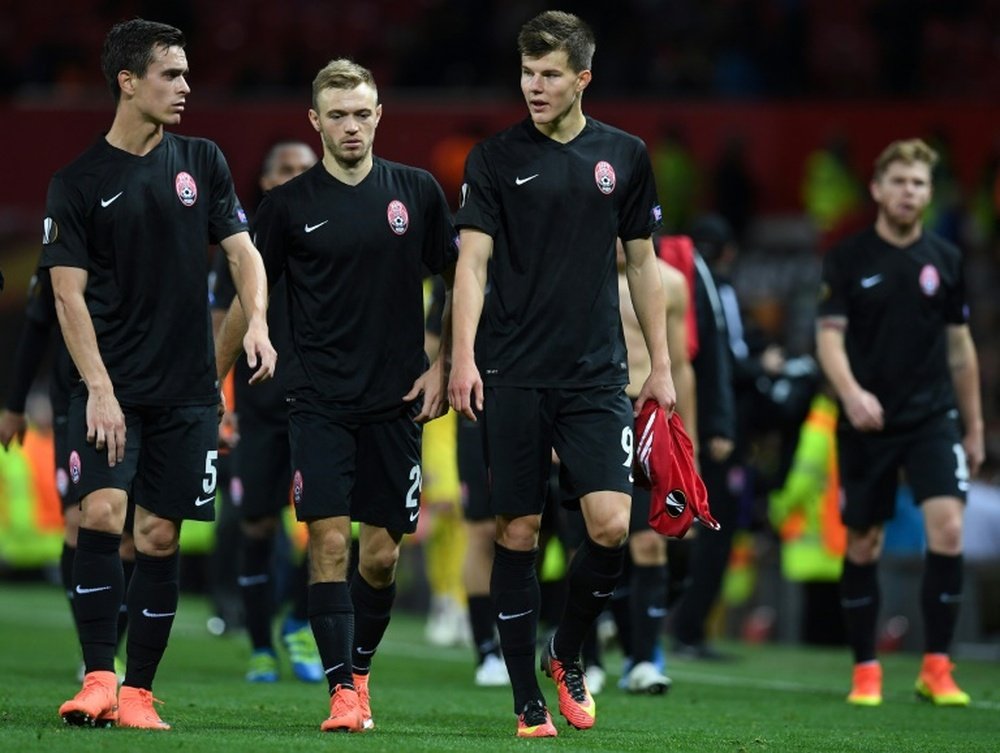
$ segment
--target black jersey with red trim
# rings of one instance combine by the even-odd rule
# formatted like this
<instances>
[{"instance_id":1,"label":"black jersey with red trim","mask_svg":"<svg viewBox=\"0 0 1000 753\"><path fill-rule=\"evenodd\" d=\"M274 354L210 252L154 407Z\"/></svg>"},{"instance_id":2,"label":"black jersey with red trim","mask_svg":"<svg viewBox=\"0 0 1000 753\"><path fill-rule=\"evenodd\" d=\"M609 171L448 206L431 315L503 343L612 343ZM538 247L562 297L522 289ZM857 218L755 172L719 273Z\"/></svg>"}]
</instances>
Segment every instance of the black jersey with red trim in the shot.
<instances>
[{"instance_id":1,"label":"black jersey with red trim","mask_svg":"<svg viewBox=\"0 0 1000 753\"><path fill-rule=\"evenodd\" d=\"M859 384L878 398L884 408L886 429L904 428L955 407L954 389L948 364L947 326L966 324L968 317L962 255L958 248L925 228L919 240L903 248L887 243L871 227L833 248L824 258L818 315L846 317L845 346L849 364Z\"/></svg>"},{"instance_id":2,"label":"black jersey with red trim","mask_svg":"<svg viewBox=\"0 0 1000 753\"><path fill-rule=\"evenodd\" d=\"M644 143L637 137L588 117L583 131L569 143L563 144L540 133L528 119L476 145L467 159L456 226L483 231L494 239L486 295L476 345L478 367L486 384L532 387L577 387L628 383L627 355L620 316L615 247L619 235L624 241L649 237L662 220L649 158Z\"/></svg>"},{"instance_id":3,"label":"black jersey with red trim","mask_svg":"<svg viewBox=\"0 0 1000 753\"><path fill-rule=\"evenodd\" d=\"M289 319L287 347L278 356L284 386L291 401L306 401L328 414L346 420L380 420L406 411L402 398L427 365L424 343L423 279L452 265L457 257L456 235L442 190L433 177L423 170L376 158L369 174L356 186L347 185L330 174L321 162L264 197L254 222L256 242L264 258L269 285L284 277Z\"/></svg>"},{"instance_id":4,"label":"black jersey with red trim","mask_svg":"<svg viewBox=\"0 0 1000 753\"><path fill-rule=\"evenodd\" d=\"M44 227L42 267L73 266L87 270L86 302L96 332L99 349L119 402L132 405L209 405L219 400L208 301L207 278L208 246L247 229L246 218L235 193L230 172L220 149L211 141L165 133L159 145L142 157L112 147L103 137L75 161L55 174L50 182Z\"/></svg>"}]
</instances>

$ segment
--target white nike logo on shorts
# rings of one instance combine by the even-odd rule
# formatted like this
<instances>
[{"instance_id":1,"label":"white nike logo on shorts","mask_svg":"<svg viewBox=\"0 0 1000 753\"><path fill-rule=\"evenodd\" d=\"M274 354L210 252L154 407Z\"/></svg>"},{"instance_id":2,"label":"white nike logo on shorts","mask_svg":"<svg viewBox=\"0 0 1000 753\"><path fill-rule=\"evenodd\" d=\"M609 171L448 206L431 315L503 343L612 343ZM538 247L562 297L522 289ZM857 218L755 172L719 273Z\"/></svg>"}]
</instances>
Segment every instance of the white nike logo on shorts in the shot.
<instances>
[{"instance_id":1,"label":"white nike logo on shorts","mask_svg":"<svg viewBox=\"0 0 1000 753\"><path fill-rule=\"evenodd\" d=\"M196 498L194 502L195 506L199 507L209 503L215 501L215 494L204 498Z\"/></svg>"}]
</instances>

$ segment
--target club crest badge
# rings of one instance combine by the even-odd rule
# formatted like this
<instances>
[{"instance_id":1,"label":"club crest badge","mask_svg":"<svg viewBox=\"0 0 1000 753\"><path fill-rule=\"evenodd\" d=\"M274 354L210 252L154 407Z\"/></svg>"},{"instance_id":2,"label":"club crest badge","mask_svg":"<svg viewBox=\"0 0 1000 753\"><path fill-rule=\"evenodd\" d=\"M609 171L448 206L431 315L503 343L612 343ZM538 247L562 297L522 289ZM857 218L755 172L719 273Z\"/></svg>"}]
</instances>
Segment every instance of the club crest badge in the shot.
<instances>
[{"instance_id":1,"label":"club crest badge","mask_svg":"<svg viewBox=\"0 0 1000 753\"><path fill-rule=\"evenodd\" d=\"M292 491L294 504L298 505L301 502L303 494L303 478L300 470L296 470L293 476Z\"/></svg>"},{"instance_id":2,"label":"club crest badge","mask_svg":"<svg viewBox=\"0 0 1000 753\"><path fill-rule=\"evenodd\" d=\"M69 473L73 484L79 484L82 470L81 459L77 451L73 450L70 455L69 460Z\"/></svg>"},{"instance_id":3,"label":"club crest badge","mask_svg":"<svg viewBox=\"0 0 1000 753\"><path fill-rule=\"evenodd\" d=\"M178 198L184 206L189 207L193 206L197 202L198 191L196 183L193 177L185 171L180 171L175 178L175 188Z\"/></svg>"},{"instance_id":4,"label":"club crest badge","mask_svg":"<svg viewBox=\"0 0 1000 753\"><path fill-rule=\"evenodd\" d=\"M389 203L387 210L387 215L388 223L392 231L397 235L401 236L407 231L409 224L408 210L402 202L398 200L394 200Z\"/></svg>"},{"instance_id":5,"label":"club crest badge","mask_svg":"<svg viewBox=\"0 0 1000 753\"><path fill-rule=\"evenodd\" d=\"M924 294L929 297L937 293L940 286L940 277L936 268L930 264L926 264L921 270L919 276L919 285Z\"/></svg>"},{"instance_id":6,"label":"club crest badge","mask_svg":"<svg viewBox=\"0 0 1000 753\"><path fill-rule=\"evenodd\" d=\"M609 195L614 191L616 184L616 175L614 169L611 164L606 161L601 161L596 164L594 172L595 181L599 190L605 195Z\"/></svg>"}]
</instances>

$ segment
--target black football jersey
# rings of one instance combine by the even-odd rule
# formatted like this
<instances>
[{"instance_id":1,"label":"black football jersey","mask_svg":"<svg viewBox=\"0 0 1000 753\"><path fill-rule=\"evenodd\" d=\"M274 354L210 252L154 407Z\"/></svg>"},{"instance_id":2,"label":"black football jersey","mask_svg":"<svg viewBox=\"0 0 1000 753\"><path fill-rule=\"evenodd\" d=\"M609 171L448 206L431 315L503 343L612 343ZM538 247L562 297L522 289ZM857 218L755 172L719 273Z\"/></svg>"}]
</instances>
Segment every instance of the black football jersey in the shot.
<instances>
[{"instance_id":1,"label":"black football jersey","mask_svg":"<svg viewBox=\"0 0 1000 753\"><path fill-rule=\"evenodd\" d=\"M25 317L54 333L54 347L49 384L49 394L54 416L65 416L68 412L70 388L76 374L64 342L58 331L58 323L49 269L39 268L31 279Z\"/></svg>"},{"instance_id":2,"label":"black football jersey","mask_svg":"<svg viewBox=\"0 0 1000 753\"><path fill-rule=\"evenodd\" d=\"M403 398L427 365L424 343L423 279L452 265L457 255L455 232L443 193L432 176L423 170L375 158L371 172L355 187L339 181L320 163L296 178L269 191L255 217L255 239L264 259L270 285L284 276L289 320L289 340L278 356L284 385L292 402L303 400L343 420L377 420L404 412Z\"/></svg>"},{"instance_id":3,"label":"black football jersey","mask_svg":"<svg viewBox=\"0 0 1000 753\"><path fill-rule=\"evenodd\" d=\"M650 236L661 220L649 158L641 139L588 117L584 130L566 145L542 135L528 119L478 144L468 156L456 226L480 229L494 239L486 295L476 345L478 369L487 384L530 387L628 384L628 365L620 316L615 252L616 236L626 241Z\"/></svg>"},{"instance_id":4,"label":"black football jersey","mask_svg":"<svg viewBox=\"0 0 1000 753\"><path fill-rule=\"evenodd\" d=\"M210 141L165 133L160 144L142 157L114 148L103 137L77 160L56 173L50 182L44 226L42 261L43 267L70 266L88 270L86 299L101 355L120 403L136 405L194 405L215 403L218 397L207 289L207 253L209 245L247 229L246 218L235 193L229 169L219 148Z\"/></svg>"},{"instance_id":5,"label":"black football jersey","mask_svg":"<svg viewBox=\"0 0 1000 753\"><path fill-rule=\"evenodd\" d=\"M837 245L824 258L819 309L819 316L846 316L845 349L852 370L859 384L878 398L884 408L886 430L908 427L955 406L954 390L948 365L947 326L967 323L968 314L961 252L953 245L926 229L917 241L903 249L887 243L871 228Z\"/></svg>"}]
</instances>

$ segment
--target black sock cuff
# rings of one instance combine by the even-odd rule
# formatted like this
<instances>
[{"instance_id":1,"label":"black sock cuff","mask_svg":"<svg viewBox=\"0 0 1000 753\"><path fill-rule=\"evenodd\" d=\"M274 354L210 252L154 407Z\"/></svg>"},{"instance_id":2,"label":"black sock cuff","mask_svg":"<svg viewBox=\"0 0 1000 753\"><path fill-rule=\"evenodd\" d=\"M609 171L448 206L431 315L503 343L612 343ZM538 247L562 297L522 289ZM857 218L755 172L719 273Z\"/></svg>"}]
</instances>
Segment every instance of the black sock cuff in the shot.
<instances>
[{"instance_id":1,"label":"black sock cuff","mask_svg":"<svg viewBox=\"0 0 1000 753\"><path fill-rule=\"evenodd\" d=\"M353 602L346 582L321 582L309 585L309 617L338 613L353 613Z\"/></svg>"},{"instance_id":2,"label":"black sock cuff","mask_svg":"<svg viewBox=\"0 0 1000 753\"><path fill-rule=\"evenodd\" d=\"M853 562L845 557L843 565L843 578L851 578L860 579L875 578L877 571L877 563L859 564Z\"/></svg>"},{"instance_id":3,"label":"black sock cuff","mask_svg":"<svg viewBox=\"0 0 1000 753\"><path fill-rule=\"evenodd\" d=\"M155 557L136 551L135 570L141 572L148 581L156 583L164 583L179 580L179 550L165 557Z\"/></svg>"},{"instance_id":4,"label":"black sock cuff","mask_svg":"<svg viewBox=\"0 0 1000 753\"><path fill-rule=\"evenodd\" d=\"M355 603L363 605L373 613L384 613L390 611L396 595L396 585L395 581L385 588L378 589L370 585L361 574L359 570L354 570L350 586L350 592Z\"/></svg>"},{"instance_id":5,"label":"black sock cuff","mask_svg":"<svg viewBox=\"0 0 1000 753\"><path fill-rule=\"evenodd\" d=\"M511 550L495 542L495 557L496 561L501 562L509 566L517 568L527 568L534 569L539 551L537 547L527 551Z\"/></svg>"},{"instance_id":6,"label":"black sock cuff","mask_svg":"<svg viewBox=\"0 0 1000 753\"><path fill-rule=\"evenodd\" d=\"M78 532L77 549L87 551L99 553L105 553L118 552L122 538L121 534L114 534L81 527Z\"/></svg>"},{"instance_id":7,"label":"black sock cuff","mask_svg":"<svg viewBox=\"0 0 1000 753\"><path fill-rule=\"evenodd\" d=\"M621 574L624 564L626 549L625 544L613 548L605 547L593 541L586 536L577 556L581 557L581 563L585 557L590 570L599 574L617 577Z\"/></svg>"},{"instance_id":8,"label":"black sock cuff","mask_svg":"<svg viewBox=\"0 0 1000 753\"><path fill-rule=\"evenodd\" d=\"M937 553L927 550L925 554L925 562L928 567L941 568L941 569L950 568L961 569L963 562L963 555L949 555Z\"/></svg>"}]
</instances>

